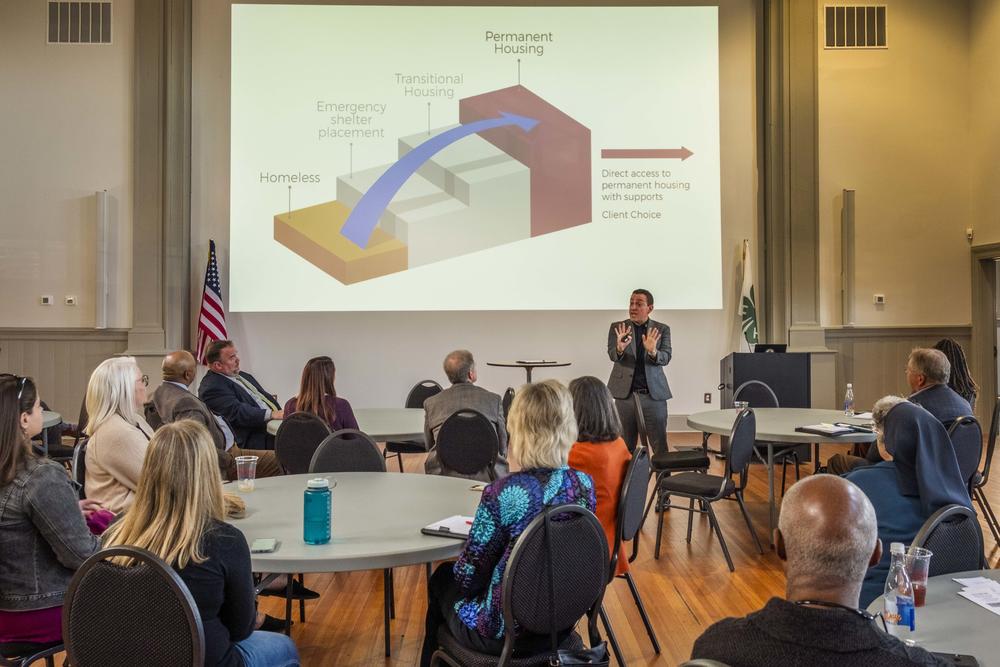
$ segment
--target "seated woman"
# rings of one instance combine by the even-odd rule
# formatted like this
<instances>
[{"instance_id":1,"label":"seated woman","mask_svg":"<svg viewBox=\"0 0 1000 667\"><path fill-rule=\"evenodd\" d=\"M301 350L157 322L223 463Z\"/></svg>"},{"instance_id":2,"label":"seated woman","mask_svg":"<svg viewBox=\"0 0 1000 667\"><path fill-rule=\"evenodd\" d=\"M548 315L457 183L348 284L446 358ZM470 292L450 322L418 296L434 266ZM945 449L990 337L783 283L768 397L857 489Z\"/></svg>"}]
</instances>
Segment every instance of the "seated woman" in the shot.
<instances>
[{"instance_id":1,"label":"seated woman","mask_svg":"<svg viewBox=\"0 0 1000 667\"><path fill-rule=\"evenodd\" d=\"M876 402L873 413L885 413L884 423L875 425L878 435L877 445L885 461L852 471L845 477L861 488L875 508L878 527L878 535L884 546L896 542L910 544L925 521L936 511L947 505L958 504L971 508L971 500L961 476L952 444L942 424L930 413L919 406L897 397L888 397ZM862 588L860 603L863 609L883 593L891 556L886 548L880 563L867 571ZM885 411L885 403L897 402Z\"/></svg>"},{"instance_id":2,"label":"seated woman","mask_svg":"<svg viewBox=\"0 0 1000 667\"><path fill-rule=\"evenodd\" d=\"M116 514L125 510L131 505L139 479L148 443L154 432L142 416L147 382L133 357L114 357L99 364L90 377L86 394L86 407L89 417L85 432L90 437L87 446L85 491L87 498L94 499Z\"/></svg>"},{"instance_id":3,"label":"seated woman","mask_svg":"<svg viewBox=\"0 0 1000 667\"><path fill-rule=\"evenodd\" d=\"M934 348L945 354L951 366L951 371L948 386L966 400L974 410L979 387L971 375L964 350L958 342L950 338L945 338L935 343Z\"/></svg>"},{"instance_id":4,"label":"seated woman","mask_svg":"<svg viewBox=\"0 0 1000 667\"><path fill-rule=\"evenodd\" d=\"M565 387L555 379L524 386L515 396L507 419L510 435L509 450L522 469L491 483L484 490L464 550L455 563L442 563L435 572L428 585L428 609L421 661L422 667L428 667L437 645L437 630L444 624L459 643L475 651L499 655L504 643L502 576L516 539L546 505L578 504L592 511L595 507L593 483L588 475L567 467L567 456L577 434L571 396ZM526 651L543 650L548 647L549 637L522 635L515 647Z\"/></svg>"},{"instance_id":5,"label":"seated woman","mask_svg":"<svg viewBox=\"0 0 1000 667\"><path fill-rule=\"evenodd\" d=\"M348 401L337 396L334 383L335 377L335 366L333 360L327 356L310 358L302 371L299 394L289 399L284 406L284 415L287 416L297 411L307 412L315 415L326 421L332 431L359 428L352 409Z\"/></svg>"},{"instance_id":6,"label":"seated woman","mask_svg":"<svg viewBox=\"0 0 1000 667\"><path fill-rule=\"evenodd\" d=\"M587 376L571 380L569 387L578 429L578 440L571 449L568 460L570 467L588 474L593 479L596 498L596 514L604 529L610 549L614 548L616 534L619 498L631 455L621 435L622 428L619 416L608 387L596 377ZM624 574L628 569L628 560L622 544L616 568L616 575Z\"/></svg>"},{"instance_id":7,"label":"seated woman","mask_svg":"<svg viewBox=\"0 0 1000 667\"><path fill-rule=\"evenodd\" d=\"M91 501L80 501L64 469L56 463L36 456L30 447L30 439L42 431L42 412L35 385L30 378L2 374L0 378L0 544L0 643L52 643L61 641L61 612L64 595L75 570L100 547L99 539L88 530L84 515L97 505Z\"/></svg>"},{"instance_id":8,"label":"seated woman","mask_svg":"<svg viewBox=\"0 0 1000 667\"><path fill-rule=\"evenodd\" d=\"M180 420L161 427L151 440L133 504L122 520L111 527L105 535L105 546L130 545L149 550L171 565L185 582L200 612L205 636L206 666L282 667L300 665L297 649L289 637L273 632L254 631L256 614L250 554L246 539L238 529L224 522L225 513L222 488L213 441L204 426L192 420Z\"/></svg>"}]
</instances>

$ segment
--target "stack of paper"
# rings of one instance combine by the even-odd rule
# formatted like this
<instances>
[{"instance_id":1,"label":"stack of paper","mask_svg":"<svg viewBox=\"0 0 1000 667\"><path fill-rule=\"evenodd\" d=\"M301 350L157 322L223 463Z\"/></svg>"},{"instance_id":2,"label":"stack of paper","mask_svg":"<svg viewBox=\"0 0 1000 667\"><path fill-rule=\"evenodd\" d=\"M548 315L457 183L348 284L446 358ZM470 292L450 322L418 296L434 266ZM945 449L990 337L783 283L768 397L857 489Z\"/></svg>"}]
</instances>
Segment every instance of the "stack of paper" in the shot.
<instances>
[{"instance_id":1,"label":"stack of paper","mask_svg":"<svg viewBox=\"0 0 1000 667\"><path fill-rule=\"evenodd\" d=\"M993 580L985 577L976 577L972 578L953 578L958 583L964 588L958 594L995 614L1000 615L1000 581Z\"/></svg>"}]
</instances>

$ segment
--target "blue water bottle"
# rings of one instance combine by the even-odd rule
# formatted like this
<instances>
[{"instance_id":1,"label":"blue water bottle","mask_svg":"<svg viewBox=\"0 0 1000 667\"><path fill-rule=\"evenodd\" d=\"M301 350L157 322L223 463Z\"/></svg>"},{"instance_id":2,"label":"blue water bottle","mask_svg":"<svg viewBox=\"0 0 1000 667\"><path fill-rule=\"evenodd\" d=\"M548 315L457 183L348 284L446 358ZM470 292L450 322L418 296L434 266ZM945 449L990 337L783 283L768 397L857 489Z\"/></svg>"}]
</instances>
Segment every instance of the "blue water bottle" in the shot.
<instances>
[{"instance_id":1,"label":"blue water bottle","mask_svg":"<svg viewBox=\"0 0 1000 667\"><path fill-rule=\"evenodd\" d=\"M304 541L309 544L327 544L331 538L331 493L329 480L324 478L316 478L308 480L307 487L304 493Z\"/></svg>"}]
</instances>

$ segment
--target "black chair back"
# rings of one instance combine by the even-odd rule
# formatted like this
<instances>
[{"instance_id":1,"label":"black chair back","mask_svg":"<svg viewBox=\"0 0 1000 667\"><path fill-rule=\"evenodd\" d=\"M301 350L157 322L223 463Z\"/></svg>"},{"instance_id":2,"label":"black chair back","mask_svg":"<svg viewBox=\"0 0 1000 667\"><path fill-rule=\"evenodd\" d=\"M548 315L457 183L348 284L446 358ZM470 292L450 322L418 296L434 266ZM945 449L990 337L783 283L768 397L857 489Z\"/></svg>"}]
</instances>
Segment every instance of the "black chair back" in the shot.
<instances>
[{"instance_id":1,"label":"black chair back","mask_svg":"<svg viewBox=\"0 0 1000 667\"><path fill-rule=\"evenodd\" d=\"M423 408L426 399L441 392L442 388L440 384L433 380L428 379L415 384L408 394L405 403L404 407L409 408Z\"/></svg>"},{"instance_id":2,"label":"black chair back","mask_svg":"<svg viewBox=\"0 0 1000 667\"><path fill-rule=\"evenodd\" d=\"M632 397L637 430L637 446L649 448L649 439L642 407L642 403L638 394L633 393Z\"/></svg>"},{"instance_id":3,"label":"black chair back","mask_svg":"<svg viewBox=\"0 0 1000 667\"><path fill-rule=\"evenodd\" d=\"M515 395L515 391L512 387L508 387L505 392L502 399L502 410L505 421L510 411L511 405L513 401Z\"/></svg>"},{"instance_id":4,"label":"black chair back","mask_svg":"<svg viewBox=\"0 0 1000 667\"><path fill-rule=\"evenodd\" d=\"M683 663L678 667L729 667L728 664L708 659L694 659Z\"/></svg>"},{"instance_id":5,"label":"black chair back","mask_svg":"<svg viewBox=\"0 0 1000 667\"><path fill-rule=\"evenodd\" d=\"M498 434L492 422L481 413L474 410L459 410L446 419L439 430L436 441L436 449L445 474L450 470L463 475L474 475L486 469L493 480L495 474L494 467L498 454L499 446Z\"/></svg>"},{"instance_id":6,"label":"black chair back","mask_svg":"<svg viewBox=\"0 0 1000 667\"><path fill-rule=\"evenodd\" d=\"M983 535L975 512L963 505L948 505L934 513L924 524L912 542L912 546L927 548L934 554L931 558L929 576L933 576L973 570L984 569L986 565L983 548Z\"/></svg>"},{"instance_id":7,"label":"black chair back","mask_svg":"<svg viewBox=\"0 0 1000 667\"><path fill-rule=\"evenodd\" d=\"M81 439L85 436L84 432L89 420L88 412L86 406L86 401L85 397L81 404L80 412L78 416L77 427L77 434L74 440L74 446L78 445Z\"/></svg>"},{"instance_id":8,"label":"black chair back","mask_svg":"<svg viewBox=\"0 0 1000 667\"><path fill-rule=\"evenodd\" d=\"M780 405L776 395L769 385L759 380L750 380L741 384L734 392L733 397L733 401L746 401L751 408L778 408Z\"/></svg>"},{"instance_id":9,"label":"black chair back","mask_svg":"<svg viewBox=\"0 0 1000 667\"><path fill-rule=\"evenodd\" d=\"M616 522L616 535L614 549L611 555L610 570L610 578L614 577L621 544L633 540L643 524L647 488L652 470L648 447L641 446L636 449L626 472L620 492Z\"/></svg>"},{"instance_id":10,"label":"black chair back","mask_svg":"<svg viewBox=\"0 0 1000 667\"><path fill-rule=\"evenodd\" d=\"M343 429L333 433L324 439L315 452L311 460L308 471L310 473L367 472L386 472L385 461L375 442L365 433L352 429Z\"/></svg>"},{"instance_id":11,"label":"black chair back","mask_svg":"<svg viewBox=\"0 0 1000 667\"><path fill-rule=\"evenodd\" d=\"M74 448L71 463L72 478L77 488L79 497L82 501L85 497L86 465L86 451L89 437L84 437Z\"/></svg>"},{"instance_id":12,"label":"black chair back","mask_svg":"<svg viewBox=\"0 0 1000 667\"><path fill-rule=\"evenodd\" d=\"M184 665L203 665L205 658L204 632L199 611L187 587L175 571L154 554L138 548L121 546L102 550L86 560L74 575L65 597L62 618L62 630L69 663L76 667L130 667L136 665L155 667L172 667ZM115 557L127 557L132 559L127 566L110 561Z\"/></svg>"},{"instance_id":13,"label":"black chair back","mask_svg":"<svg viewBox=\"0 0 1000 667\"><path fill-rule=\"evenodd\" d=\"M745 482L745 473L753 454L753 449L756 435L755 416L752 408L745 408L738 415L735 421L730 435L729 448L725 466L726 478L730 478L735 473L739 473L741 477L741 489Z\"/></svg>"},{"instance_id":14,"label":"black chair back","mask_svg":"<svg viewBox=\"0 0 1000 667\"><path fill-rule=\"evenodd\" d=\"M954 421L948 431L955 453L962 479L966 482L967 487L971 489L982 455L982 431L980 423L974 416L964 416Z\"/></svg>"},{"instance_id":15,"label":"black chair back","mask_svg":"<svg viewBox=\"0 0 1000 667\"><path fill-rule=\"evenodd\" d=\"M518 538L512 551L503 582L503 608L505 627L520 629L547 637L553 628L557 634L572 628L583 615L588 615L588 626L591 642L599 641L596 624L607 581L609 550L603 528L594 514L579 505L568 504L547 508L532 521ZM512 651L515 633L508 631L499 664L504 664ZM551 553L546 548L545 531L547 521ZM549 575L551 571L553 595L549 593ZM552 623L551 612L554 606L555 628Z\"/></svg>"},{"instance_id":16,"label":"black chair back","mask_svg":"<svg viewBox=\"0 0 1000 667\"><path fill-rule=\"evenodd\" d=\"M286 474L300 474L309 472L309 467L317 448L330 434L330 430L326 422L316 415L306 412L296 412L285 417L278 429L275 438L275 455Z\"/></svg>"},{"instance_id":17,"label":"black chair back","mask_svg":"<svg viewBox=\"0 0 1000 667\"><path fill-rule=\"evenodd\" d=\"M997 439L1000 434L1000 397L997 397L992 414L988 438L986 445L986 455L982 471L978 480L976 486L981 488L987 483Z\"/></svg>"}]
</instances>

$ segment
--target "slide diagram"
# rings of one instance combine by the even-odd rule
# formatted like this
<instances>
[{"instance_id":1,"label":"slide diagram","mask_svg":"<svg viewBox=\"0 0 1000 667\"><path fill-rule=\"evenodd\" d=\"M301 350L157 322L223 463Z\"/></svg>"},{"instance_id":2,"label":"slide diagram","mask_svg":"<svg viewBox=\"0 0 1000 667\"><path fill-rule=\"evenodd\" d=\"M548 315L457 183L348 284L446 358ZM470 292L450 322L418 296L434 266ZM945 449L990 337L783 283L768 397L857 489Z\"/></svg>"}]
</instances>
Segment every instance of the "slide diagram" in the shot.
<instances>
[{"instance_id":1,"label":"slide diagram","mask_svg":"<svg viewBox=\"0 0 1000 667\"><path fill-rule=\"evenodd\" d=\"M722 284L718 7L561 7L312 5L235 3L232 8L230 104L229 242L229 308L233 311L400 311L621 309L625 296L638 285L655 292L657 309L721 308Z\"/></svg>"},{"instance_id":2,"label":"slide diagram","mask_svg":"<svg viewBox=\"0 0 1000 667\"><path fill-rule=\"evenodd\" d=\"M344 284L350 284L437 261L591 222L591 151L590 130L525 87L519 85L463 99L459 103L460 124L399 138L399 161L337 178L337 200L274 215L274 239Z\"/></svg>"}]
</instances>

